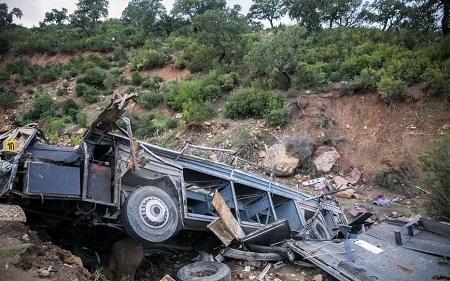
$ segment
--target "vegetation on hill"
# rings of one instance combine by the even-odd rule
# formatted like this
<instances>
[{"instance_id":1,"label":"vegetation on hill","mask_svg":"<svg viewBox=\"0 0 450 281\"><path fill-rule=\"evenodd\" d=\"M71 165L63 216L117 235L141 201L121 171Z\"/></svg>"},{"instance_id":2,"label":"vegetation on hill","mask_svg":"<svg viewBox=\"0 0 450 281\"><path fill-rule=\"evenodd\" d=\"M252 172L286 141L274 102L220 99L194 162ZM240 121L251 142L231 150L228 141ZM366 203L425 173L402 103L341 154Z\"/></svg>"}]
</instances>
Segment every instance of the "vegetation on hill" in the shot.
<instances>
[{"instance_id":1,"label":"vegetation on hill","mask_svg":"<svg viewBox=\"0 0 450 281\"><path fill-rule=\"evenodd\" d=\"M408 88L418 83L426 83L429 96L439 98L446 103L450 103L450 48L449 23L450 3L446 0L377 0L369 4L358 1L325 0L320 2L308 0L253 0L248 15L242 14L240 6L226 7L226 0L176 0L173 8L169 13L159 0L131 0L119 19L107 19L109 2L105 0L79 0L72 15L65 8L48 11L38 27L26 28L14 24L14 19L23 16L19 9L0 4L0 53L5 58L18 57L4 61L0 70L0 109L14 108L28 97L35 97L28 114L12 117L16 125L38 120L55 136L72 123L86 126L87 118L82 109L115 92L139 92L137 102L148 110L148 114L130 114L138 138L159 137L163 132L178 127L178 121L156 114L162 105L182 114L187 125L198 125L217 116L219 107L225 104L223 114L231 119L262 118L271 126L281 126L290 121L285 99L299 96L307 90L320 91L332 83L341 82L341 95L350 95L377 92L381 100L389 104L408 101L412 98ZM179 69L188 69L191 74L182 81L165 81L160 77L144 76L143 72L170 64ZM37 53L50 55L69 54L74 57L65 64L40 65L31 63L26 56ZM77 102L54 102L51 95L64 96L75 94ZM275 21L286 15L296 24L275 26ZM270 28L266 29L258 20L269 20ZM38 85L51 83L52 92ZM25 89L25 93L16 92L18 84ZM131 77L126 75L126 65L132 70ZM68 81L76 81L73 90Z\"/></svg>"}]
</instances>

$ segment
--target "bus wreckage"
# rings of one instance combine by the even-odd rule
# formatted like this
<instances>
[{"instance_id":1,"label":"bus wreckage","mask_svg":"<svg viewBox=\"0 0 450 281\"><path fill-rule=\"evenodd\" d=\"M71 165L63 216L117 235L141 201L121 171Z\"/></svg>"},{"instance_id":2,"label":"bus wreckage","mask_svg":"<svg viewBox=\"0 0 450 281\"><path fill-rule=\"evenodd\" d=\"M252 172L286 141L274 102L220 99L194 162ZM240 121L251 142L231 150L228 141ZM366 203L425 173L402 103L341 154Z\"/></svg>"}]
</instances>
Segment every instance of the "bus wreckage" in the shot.
<instances>
[{"instance_id":1,"label":"bus wreckage","mask_svg":"<svg viewBox=\"0 0 450 281\"><path fill-rule=\"evenodd\" d=\"M68 232L64 239L75 253L86 259L99 260L100 244L114 240L124 233L143 244L147 255L173 253L189 248L181 245L177 240L186 240L186 232L212 232L226 248L221 253L220 257L267 261L298 260L302 258L321 268L340 280L384 280L382 271L369 271L367 256L380 254L381 247L374 241L369 242L358 239L358 234L365 230L365 221L372 213L361 213L352 223L348 222L336 199L335 193L323 178L304 183L325 185L325 193L314 197L274 181L272 177L260 176L237 169L235 165L224 164L187 154L187 150L200 148L187 144L181 152L159 147L133 138L130 121L122 116L133 95L114 98L85 133L83 143L73 149L46 144L44 135L35 123L0 134L0 203L20 206L25 212L29 222L44 225L49 232ZM408 274L417 270L403 260L403 266L390 268ZM410 236L420 223L416 222L405 228ZM445 269L435 271L435 276L447 274ZM387 243L386 248L404 247ZM363 235L373 238L368 229ZM414 280L418 276L410 275L409 279Z\"/></svg>"}]
</instances>

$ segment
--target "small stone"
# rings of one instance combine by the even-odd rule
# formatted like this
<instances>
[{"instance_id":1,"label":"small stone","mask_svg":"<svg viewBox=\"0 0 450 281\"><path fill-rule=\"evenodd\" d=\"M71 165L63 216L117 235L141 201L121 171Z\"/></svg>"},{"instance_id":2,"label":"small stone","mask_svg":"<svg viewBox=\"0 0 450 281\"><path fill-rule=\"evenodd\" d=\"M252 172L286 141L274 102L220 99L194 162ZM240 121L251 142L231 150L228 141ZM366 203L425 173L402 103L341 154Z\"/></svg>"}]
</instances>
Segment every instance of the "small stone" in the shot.
<instances>
[{"instance_id":1,"label":"small stone","mask_svg":"<svg viewBox=\"0 0 450 281\"><path fill-rule=\"evenodd\" d=\"M441 128L444 130L449 130L450 128L450 124L446 124Z\"/></svg>"},{"instance_id":2,"label":"small stone","mask_svg":"<svg viewBox=\"0 0 450 281\"><path fill-rule=\"evenodd\" d=\"M346 124L348 125L344 126L348 129L350 128L350 125Z\"/></svg>"},{"instance_id":3,"label":"small stone","mask_svg":"<svg viewBox=\"0 0 450 281\"><path fill-rule=\"evenodd\" d=\"M392 216L397 217L398 213L399 212L393 211L392 214Z\"/></svg>"},{"instance_id":4,"label":"small stone","mask_svg":"<svg viewBox=\"0 0 450 281\"><path fill-rule=\"evenodd\" d=\"M355 193L354 195L353 193L353 196L354 198L359 200L360 198L361 200L361 195Z\"/></svg>"},{"instance_id":5,"label":"small stone","mask_svg":"<svg viewBox=\"0 0 450 281\"><path fill-rule=\"evenodd\" d=\"M50 273L49 271L44 269L45 270L43 270L39 273L39 277L43 277L41 278L47 277L51 274Z\"/></svg>"},{"instance_id":6,"label":"small stone","mask_svg":"<svg viewBox=\"0 0 450 281\"><path fill-rule=\"evenodd\" d=\"M323 278L321 274L317 274L319 275L314 276L313 281L322 281L323 279Z\"/></svg>"},{"instance_id":7,"label":"small stone","mask_svg":"<svg viewBox=\"0 0 450 281\"><path fill-rule=\"evenodd\" d=\"M366 130L367 130L367 126L364 126L363 129Z\"/></svg>"}]
</instances>

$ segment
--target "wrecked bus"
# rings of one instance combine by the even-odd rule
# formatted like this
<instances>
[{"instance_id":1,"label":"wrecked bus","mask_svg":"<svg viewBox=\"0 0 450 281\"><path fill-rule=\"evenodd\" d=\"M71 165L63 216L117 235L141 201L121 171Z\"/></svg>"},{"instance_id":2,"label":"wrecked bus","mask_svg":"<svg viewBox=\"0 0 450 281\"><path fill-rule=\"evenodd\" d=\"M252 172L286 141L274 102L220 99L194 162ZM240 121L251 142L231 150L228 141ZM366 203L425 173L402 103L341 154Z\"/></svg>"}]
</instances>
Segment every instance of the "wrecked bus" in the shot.
<instances>
[{"instance_id":1,"label":"wrecked bus","mask_svg":"<svg viewBox=\"0 0 450 281\"><path fill-rule=\"evenodd\" d=\"M274 181L272 177L260 176L239 170L235 166L211 161L181 152L163 148L133 138L130 121L122 116L133 95L114 98L85 133L83 142L79 146L72 148L54 146L45 143L45 138L38 126L33 124L2 133L0 137L0 203L20 205L30 217L35 217L56 228L63 225L91 227L96 226L122 231L141 243L163 243L182 230L206 231L221 216L213 203L214 192L218 193L244 235L280 220L286 220L291 236L315 239L329 239L335 236L339 225L348 223L334 196L313 197Z\"/></svg>"}]
</instances>

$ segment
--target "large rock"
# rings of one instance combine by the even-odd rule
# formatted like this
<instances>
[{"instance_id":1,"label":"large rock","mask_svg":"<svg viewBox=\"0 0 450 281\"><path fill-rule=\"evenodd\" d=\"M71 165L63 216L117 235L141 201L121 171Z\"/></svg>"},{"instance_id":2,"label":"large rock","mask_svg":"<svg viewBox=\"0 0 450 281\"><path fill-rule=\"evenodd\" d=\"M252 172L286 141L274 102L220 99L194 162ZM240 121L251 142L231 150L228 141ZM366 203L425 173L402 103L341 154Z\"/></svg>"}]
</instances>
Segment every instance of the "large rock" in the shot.
<instances>
[{"instance_id":1,"label":"large rock","mask_svg":"<svg viewBox=\"0 0 450 281\"><path fill-rule=\"evenodd\" d=\"M335 148L326 146L320 146L316 151L314 157L313 163L315 164L317 171L322 172L329 172L340 157L339 153L337 152Z\"/></svg>"},{"instance_id":2,"label":"large rock","mask_svg":"<svg viewBox=\"0 0 450 281\"><path fill-rule=\"evenodd\" d=\"M287 155L286 150L286 146L283 144L275 144L269 148L266 157L264 158L263 165L269 169L269 170L273 170L275 176L289 176L293 174L299 163L299 159L298 158Z\"/></svg>"},{"instance_id":3,"label":"large rock","mask_svg":"<svg viewBox=\"0 0 450 281\"><path fill-rule=\"evenodd\" d=\"M135 241L129 238L126 238L115 242L113 246L112 245L111 255L108 261L106 270L105 271L105 276L108 275L109 279L116 280L129 280L133 281L135 277L136 270L143 260L144 258L144 253L143 249L141 245Z\"/></svg>"}]
</instances>

